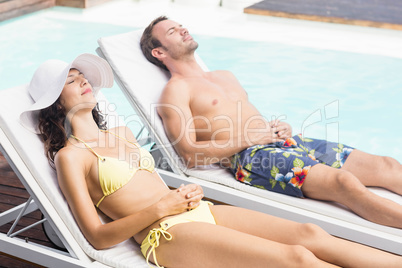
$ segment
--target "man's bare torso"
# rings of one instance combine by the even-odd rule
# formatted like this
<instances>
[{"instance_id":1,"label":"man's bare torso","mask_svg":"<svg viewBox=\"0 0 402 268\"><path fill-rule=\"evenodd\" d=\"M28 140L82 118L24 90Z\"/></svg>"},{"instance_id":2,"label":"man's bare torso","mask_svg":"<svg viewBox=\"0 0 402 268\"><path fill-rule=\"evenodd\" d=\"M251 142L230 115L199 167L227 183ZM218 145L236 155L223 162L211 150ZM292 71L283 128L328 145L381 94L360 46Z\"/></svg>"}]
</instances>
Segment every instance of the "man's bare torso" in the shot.
<instances>
[{"instance_id":1,"label":"man's bare torso","mask_svg":"<svg viewBox=\"0 0 402 268\"><path fill-rule=\"evenodd\" d=\"M196 77L194 78L178 78L184 79L190 94L190 101L189 105L192 113L197 136L197 140L213 140L217 139L228 140L232 140L239 136L247 135L247 132L254 129L263 129L267 127L267 122L253 105L249 102L247 94L240 84L231 73L224 71L209 72L205 78Z\"/></svg>"}]
</instances>

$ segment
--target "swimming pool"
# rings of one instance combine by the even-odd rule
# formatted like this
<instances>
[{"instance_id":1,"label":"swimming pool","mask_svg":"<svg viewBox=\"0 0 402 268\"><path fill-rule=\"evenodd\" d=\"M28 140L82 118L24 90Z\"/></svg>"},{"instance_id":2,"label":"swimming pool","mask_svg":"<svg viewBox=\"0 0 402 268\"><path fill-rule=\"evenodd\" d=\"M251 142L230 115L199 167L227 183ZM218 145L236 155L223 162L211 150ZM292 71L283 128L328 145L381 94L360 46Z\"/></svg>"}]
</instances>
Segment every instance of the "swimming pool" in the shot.
<instances>
[{"instance_id":1,"label":"swimming pool","mask_svg":"<svg viewBox=\"0 0 402 268\"><path fill-rule=\"evenodd\" d=\"M280 43L251 41L234 38L213 37L197 33L194 38L200 43L198 53L210 69L228 69L234 72L247 91L251 100L268 120L278 117L291 123L294 133L303 132L305 136L328 139L341 142L371 153L393 156L402 163L402 139L399 135L402 131L401 120L402 112L400 108L402 83L402 77L396 73L402 69L402 59L391 57L312 48ZM126 32L136 29L132 27L90 22L83 23L79 21L43 16L50 10L70 13L78 10L58 7L0 23L0 35L8 38L0 43L1 54L0 75L2 79L0 86L1 90L29 82L34 71L40 63L49 58L56 58L69 61L80 53L86 52L95 53L98 37ZM116 86L103 91L111 102L117 103L118 113L131 114L131 109Z\"/></svg>"},{"instance_id":2,"label":"swimming pool","mask_svg":"<svg viewBox=\"0 0 402 268\"><path fill-rule=\"evenodd\" d=\"M402 59L380 56L301 47L265 42L252 42L222 38L204 38L198 38L200 45L198 52L211 69L228 69L233 71L246 89L251 100L268 120L276 117L283 118L292 125L294 133L302 133L306 136L338 141L371 153L392 156L402 162L402 136L402 111L401 107L402 91L402 76L398 74L402 67Z\"/></svg>"},{"instance_id":3,"label":"swimming pool","mask_svg":"<svg viewBox=\"0 0 402 268\"><path fill-rule=\"evenodd\" d=\"M78 20L57 19L46 14L51 12L69 14L73 15L81 12L80 9L60 7L54 7L0 23L0 36L7 37L4 41L0 43L0 75L1 79L0 90L10 88L24 84L29 83L34 72L39 65L46 60L53 58L62 60L69 62L81 53L91 53L96 54L95 50L98 46L97 41L99 37L112 35L134 30L137 28L107 24L86 22L84 23ZM117 112L122 113L127 113L131 111L130 105L124 99L123 95L116 84L112 88L103 90L109 101L115 103L119 102Z\"/></svg>"}]
</instances>

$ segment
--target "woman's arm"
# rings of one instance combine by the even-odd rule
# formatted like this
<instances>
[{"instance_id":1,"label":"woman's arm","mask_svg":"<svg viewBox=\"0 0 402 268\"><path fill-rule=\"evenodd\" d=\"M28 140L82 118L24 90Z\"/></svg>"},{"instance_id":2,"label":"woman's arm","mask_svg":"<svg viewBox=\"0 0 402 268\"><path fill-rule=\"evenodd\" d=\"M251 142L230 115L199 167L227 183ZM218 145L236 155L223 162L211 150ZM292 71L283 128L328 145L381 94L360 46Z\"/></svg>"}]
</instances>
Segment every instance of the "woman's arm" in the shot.
<instances>
[{"instance_id":1,"label":"woman's arm","mask_svg":"<svg viewBox=\"0 0 402 268\"><path fill-rule=\"evenodd\" d=\"M130 238L147 227L154 222L166 216L181 213L190 208L197 206L199 201L204 196L199 194L193 195L197 191L197 187L191 186L182 187L171 191L154 204L138 212L128 216L111 222L106 224L102 224L99 218L90 196L85 178L88 171L81 156L69 148L64 148L58 152L55 160L57 175L60 187L81 230L88 241L97 249L104 249L119 243Z\"/></svg>"}]
</instances>

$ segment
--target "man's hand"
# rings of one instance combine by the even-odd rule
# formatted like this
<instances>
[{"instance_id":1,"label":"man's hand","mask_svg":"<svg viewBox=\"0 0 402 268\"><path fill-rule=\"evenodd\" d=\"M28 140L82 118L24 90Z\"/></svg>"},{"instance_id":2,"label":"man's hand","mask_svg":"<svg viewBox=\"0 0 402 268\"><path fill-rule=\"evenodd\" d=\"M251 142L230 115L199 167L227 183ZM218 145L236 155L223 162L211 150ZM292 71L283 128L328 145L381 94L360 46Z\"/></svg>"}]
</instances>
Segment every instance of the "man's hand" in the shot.
<instances>
[{"instance_id":1,"label":"man's hand","mask_svg":"<svg viewBox=\"0 0 402 268\"><path fill-rule=\"evenodd\" d=\"M259 128L258 131L251 131L247 133L245 140L248 144L250 146L259 144L263 145L280 141L284 141L287 139L292 137L292 127L288 123L280 121L279 118L275 120L271 121L263 128Z\"/></svg>"},{"instance_id":2,"label":"man's hand","mask_svg":"<svg viewBox=\"0 0 402 268\"><path fill-rule=\"evenodd\" d=\"M275 120L274 120L269 123L272 128L275 128L276 131L275 132L280 140L285 140L292 137L292 128L288 123L280 121L279 119Z\"/></svg>"},{"instance_id":3,"label":"man's hand","mask_svg":"<svg viewBox=\"0 0 402 268\"><path fill-rule=\"evenodd\" d=\"M280 131L282 133L285 129L284 124L283 126L279 120L275 120L268 123L258 124L255 128L251 129L244 133L244 141L248 147L255 145L263 145L285 140L285 138L279 135Z\"/></svg>"}]
</instances>

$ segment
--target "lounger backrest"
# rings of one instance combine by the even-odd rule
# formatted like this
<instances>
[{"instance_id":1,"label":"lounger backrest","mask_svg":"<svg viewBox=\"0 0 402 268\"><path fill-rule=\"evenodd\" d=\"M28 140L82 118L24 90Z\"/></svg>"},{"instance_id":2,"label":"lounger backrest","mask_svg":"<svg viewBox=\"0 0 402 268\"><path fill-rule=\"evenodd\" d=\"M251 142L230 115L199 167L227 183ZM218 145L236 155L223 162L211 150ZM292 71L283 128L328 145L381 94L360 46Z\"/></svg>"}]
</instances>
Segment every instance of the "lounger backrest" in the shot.
<instances>
[{"instance_id":1,"label":"lounger backrest","mask_svg":"<svg viewBox=\"0 0 402 268\"><path fill-rule=\"evenodd\" d=\"M94 249L86 240L75 221L66 201L58 185L55 171L50 166L44 152L44 147L38 135L31 132L22 126L19 122L19 114L32 105L33 101L30 97L26 85L0 91L0 123L1 129L5 134L16 150L32 176L34 181L23 181L31 195L44 194L55 210L58 215L65 224L64 229L68 229L84 252L92 258L115 267L130 267L136 260L139 264L138 267L144 266L145 262L142 256L138 254L139 249L133 239L128 240L108 250L99 251ZM105 111L110 115L109 126L119 123L117 115L112 111ZM107 102L101 92L98 97L100 103L104 108L108 107ZM38 194L32 186L39 186L41 190ZM100 214L101 219L104 221L108 219ZM23 180L30 178L19 178Z\"/></svg>"},{"instance_id":2,"label":"lounger backrest","mask_svg":"<svg viewBox=\"0 0 402 268\"><path fill-rule=\"evenodd\" d=\"M140 40L143 29L109 37L103 37L98 40L98 43L104 56L111 66L115 73L115 79L120 85L127 98L131 99L131 103L139 107L134 107L137 111L143 121L143 123L147 125L150 132L157 144L165 153L164 157L166 157L175 172L181 174L186 168L167 137L161 119L157 113L156 108L163 89L171 76L168 72L156 66L148 61L143 54L140 47ZM197 61L205 71L207 68L200 58L196 55ZM139 86L133 89L133 85Z\"/></svg>"}]
</instances>

